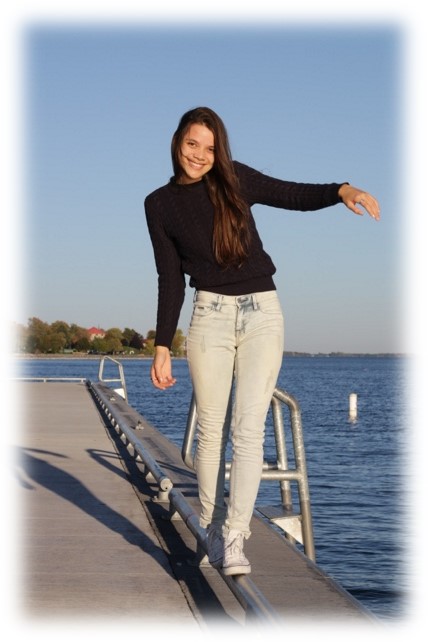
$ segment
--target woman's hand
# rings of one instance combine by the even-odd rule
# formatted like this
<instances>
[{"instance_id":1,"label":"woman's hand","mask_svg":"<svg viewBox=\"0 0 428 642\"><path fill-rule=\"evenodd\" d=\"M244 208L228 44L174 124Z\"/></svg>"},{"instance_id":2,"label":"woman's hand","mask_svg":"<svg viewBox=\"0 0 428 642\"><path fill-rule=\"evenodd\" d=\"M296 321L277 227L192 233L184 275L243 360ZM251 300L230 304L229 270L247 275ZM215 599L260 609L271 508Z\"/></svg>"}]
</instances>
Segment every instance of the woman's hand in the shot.
<instances>
[{"instance_id":1,"label":"woman's hand","mask_svg":"<svg viewBox=\"0 0 428 642\"><path fill-rule=\"evenodd\" d=\"M154 386L162 390L164 390L174 385L176 381L172 374L171 358L169 348L162 346L156 346L155 350L156 350L154 359L151 368L151 379Z\"/></svg>"},{"instance_id":2,"label":"woman's hand","mask_svg":"<svg viewBox=\"0 0 428 642\"><path fill-rule=\"evenodd\" d=\"M376 220L380 220L380 208L377 200L367 192L344 183L340 188L338 193L345 205L356 214L363 215L364 213L357 205L361 205L367 212L371 216Z\"/></svg>"}]
</instances>

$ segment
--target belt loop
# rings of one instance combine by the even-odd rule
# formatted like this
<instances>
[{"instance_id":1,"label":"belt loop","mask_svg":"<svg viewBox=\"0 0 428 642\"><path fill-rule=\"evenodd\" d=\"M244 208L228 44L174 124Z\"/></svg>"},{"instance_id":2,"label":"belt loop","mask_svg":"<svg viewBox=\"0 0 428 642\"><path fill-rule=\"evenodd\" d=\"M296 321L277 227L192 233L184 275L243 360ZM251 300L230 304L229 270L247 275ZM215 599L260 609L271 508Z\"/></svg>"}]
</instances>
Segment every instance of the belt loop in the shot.
<instances>
[{"instance_id":1,"label":"belt loop","mask_svg":"<svg viewBox=\"0 0 428 642\"><path fill-rule=\"evenodd\" d=\"M256 312L257 311L259 307L256 294L252 294L252 298L253 308Z\"/></svg>"},{"instance_id":2,"label":"belt loop","mask_svg":"<svg viewBox=\"0 0 428 642\"><path fill-rule=\"evenodd\" d=\"M193 297L193 302L194 304L197 300L198 290L195 290Z\"/></svg>"},{"instance_id":3,"label":"belt loop","mask_svg":"<svg viewBox=\"0 0 428 642\"><path fill-rule=\"evenodd\" d=\"M223 299L223 295L217 295L217 300L215 305L215 309L216 311L220 311L222 306Z\"/></svg>"}]
</instances>

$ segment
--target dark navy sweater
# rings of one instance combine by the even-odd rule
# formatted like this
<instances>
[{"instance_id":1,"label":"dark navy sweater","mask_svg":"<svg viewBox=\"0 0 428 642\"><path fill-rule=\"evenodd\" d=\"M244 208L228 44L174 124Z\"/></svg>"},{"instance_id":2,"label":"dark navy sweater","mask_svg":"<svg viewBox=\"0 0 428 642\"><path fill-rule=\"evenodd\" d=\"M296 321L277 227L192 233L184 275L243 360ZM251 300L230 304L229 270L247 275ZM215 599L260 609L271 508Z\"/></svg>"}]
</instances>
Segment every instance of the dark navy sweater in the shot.
<instances>
[{"instance_id":1,"label":"dark navy sweater","mask_svg":"<svg viewBox=\"0 0 428 642\"><path fill-rule=\"evenodd\" d=\"M240 267L223 267L218 264L213 253L212 240L214 212L204 180L186 185L178 184L172 178L169 183L151 193L145 200L146 219L153 247L158 276L158 307L155 345L170 347L176 330L185 292L185 274L190 276L190 286L200 290L205 290L220 294L235 296L276 289L272 277L275 272L275 267L270 257L264 250L251 212L250 219L251 239L249 257ZM285 209L305 211L321 209L342 202L337 192L343 183L319 184L289 182L273 178L235 161L234 166L239 179L241 194L250 207L257 203Z\"/></svg>"}]
</instances>

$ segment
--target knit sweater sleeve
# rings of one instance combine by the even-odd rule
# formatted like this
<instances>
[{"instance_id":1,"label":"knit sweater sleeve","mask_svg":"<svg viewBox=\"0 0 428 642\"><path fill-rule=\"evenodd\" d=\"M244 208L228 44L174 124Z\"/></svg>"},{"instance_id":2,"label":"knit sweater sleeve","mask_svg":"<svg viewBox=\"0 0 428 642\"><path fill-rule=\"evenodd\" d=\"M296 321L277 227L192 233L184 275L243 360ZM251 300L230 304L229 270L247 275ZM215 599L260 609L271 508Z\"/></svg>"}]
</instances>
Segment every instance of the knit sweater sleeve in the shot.
<instances>
[{"instance_id":1,"label":"knit sweater sleeve","mask_svg":"<svg viewBox=\"0 0 428 642\"><path fill-rule=\"evenodd\" d=\"M171 347L185 295L185 279L181 264L181 260L173 241L167 234L162 221L162 209L159 201L156 197L156 192L146 197L145 204L146 219L153 247L155 260L158 276L158 303L155 345Z\"/></svg>"},{"instance_id":2,"label":"knit sweater sleeve","mask_svg":"<svg viewBox=\"0 0 428 642\"><path fill-rule=\"evenodd\" d=\"M247 201L251 206L256 203L291 210L309 211L321 209L342 202L338 194L339 188L344 183L331 183L325 184L292 182L275 178L235 161L235 169L239 177L241 189Z\"/></svg>"}]
</instances>

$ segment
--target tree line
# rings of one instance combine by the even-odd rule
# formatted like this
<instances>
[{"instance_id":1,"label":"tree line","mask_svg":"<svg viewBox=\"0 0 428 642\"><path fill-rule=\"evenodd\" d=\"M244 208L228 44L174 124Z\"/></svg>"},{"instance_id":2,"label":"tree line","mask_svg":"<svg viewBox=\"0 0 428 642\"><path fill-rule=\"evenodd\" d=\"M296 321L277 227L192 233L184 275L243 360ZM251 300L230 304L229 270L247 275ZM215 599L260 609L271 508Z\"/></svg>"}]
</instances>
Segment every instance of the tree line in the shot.
<instances>
[{"instance_id":1,"label":"tree line","mask_svg":"<svg viewBox=\"0 0 428 642\"><path fill-rule=\"evenodd\" d=\"M150 329L145 337L133 328L126 328L122 330L114 327L106 330L104 336L96 336L91 339L87 329L73 323L69 324L63 321L56 321L49 324L36 317L31 317L26 325L16 324L15 341L15 351L20 353L35 354L65 354L69 353L122 354L135 354L143 356L153 356L156 332ZM175 357L185 356L185 337L180 329L177 329L172 343L171 352Z\"/></svg>"}]
</instances>

